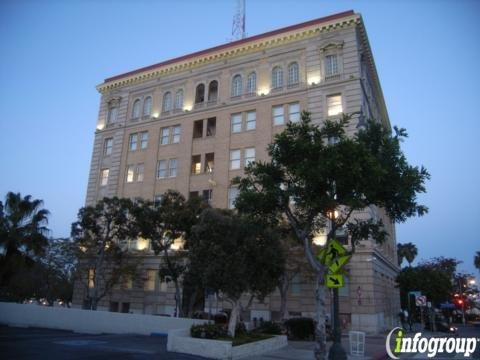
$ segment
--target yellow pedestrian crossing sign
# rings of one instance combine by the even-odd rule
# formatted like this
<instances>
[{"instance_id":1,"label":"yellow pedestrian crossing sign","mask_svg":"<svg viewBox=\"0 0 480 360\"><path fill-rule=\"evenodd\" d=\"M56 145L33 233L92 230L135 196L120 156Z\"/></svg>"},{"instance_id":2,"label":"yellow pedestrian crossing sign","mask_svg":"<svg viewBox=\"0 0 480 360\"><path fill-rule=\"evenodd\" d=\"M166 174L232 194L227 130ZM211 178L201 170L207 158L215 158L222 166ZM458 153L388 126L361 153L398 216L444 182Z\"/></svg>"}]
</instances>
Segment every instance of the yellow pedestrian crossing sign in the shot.
<instances>
[{"instance_id":1,"label":"yellow pedestrian crossing sign","mask_svg":"<svg viewBox=\"0 0 480 360\"><path fill-rule=\"evenodd\" d=\"M337 274L327 274L326 277L326 286L329 288L339 288L344 286L344 279L343 275Z\"/></svg>"}]
</instances>

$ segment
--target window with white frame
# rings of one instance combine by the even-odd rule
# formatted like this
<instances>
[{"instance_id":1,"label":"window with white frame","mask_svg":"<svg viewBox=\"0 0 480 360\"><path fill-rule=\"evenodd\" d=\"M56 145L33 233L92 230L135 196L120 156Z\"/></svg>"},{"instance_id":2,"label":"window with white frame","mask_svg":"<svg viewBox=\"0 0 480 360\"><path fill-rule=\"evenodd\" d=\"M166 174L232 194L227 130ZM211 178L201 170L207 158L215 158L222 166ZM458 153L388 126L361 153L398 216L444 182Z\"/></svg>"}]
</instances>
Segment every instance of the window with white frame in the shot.
<instances>
[{"instance_id":1,"label":"window with white frame","mask_svg":"<svg viewBox=\"0 0 480 360\"><path fill-rule=\"evenodd\" d=\"M299 82L299 66L297 62L292 62L294 63L289 64L288 69L288 86L290 86L297 85Z\"/></svg>"},{"instance_id":2,"label":"window with white frame","mask_svg":"<svg viewBox=\"0 0 480 360\"><path fill-rule=\"evenodd\" d=\"M282 105L277 105L272 108L273 124L276 125L283 125L284 123L284 106Z\"/></svg>"},{"instance_id":3,"label":"window with white frame","mask_svg":"<svg viewBox=\"0 0 480 360\"><path fill-rule=\"evenodd\" d=\"M180 89L176 92L175 99L175 109L182 109L183 107L183 91L184 90Z\"/></svg>"},{"instance_id":4,"label":"window with white frame","mask_svg":"<svg viewBox=\"0 0 480 360\"><path fill-rule=\"evenodd\" d=\"M243 91L242 76L238 74L239 75L235 75L232 80L232 93L231 91L232 97L241 96Z\"/></svg>"},{"instance_id":5,"label":"window with white frame","mask_svg":"<svg viewBox=\"0 0 480 360\"><path fill-rule=\"evenodd\" d=\"M152 98L153 97L149 96L145 98L143 106L143 116L149 116L151 115L152 107Z\"/></svg>"},{"instance_id":6,"label":"window with white frame","mask_svg":"<svg viewBox=\"0 0 480 360\"><path fill-rule=\"evenodd\" d=\"M109 170L108 168L101 170L100 183L101 186L106 186L108 184Z\"/></svg>"},{"instance_id":7,"label":"window with white frame","mask_svg":"<svg viewBox=\"0 0 480 360\"><path fill-rule=\"evenodd\" d=\"M340 94L334 94L336 95L331 95L327 96L327 115L330 116L335 116L343 112L342 99L342 95Z\"/></svg>"},{"instance_id":8,"label":"window with white frame","mask_svg":"<svg viewBox=\"0 0 480 360\"><path fill-rule=\"evenodd\" d=\"M111 155L113 147L113 138L106 138L104 141L104 145L103 152L104 156L108 156Z\"/></svg>"},{"instance_id":9,"label":"window with white frame","mask_svg":"<svg viewBox=\"0 0 480 360\"><path fill-rule=\"evenodd\" d=\"M181 126L179 125L175 126L174 126L172 130L172 143L174 143L175 144L180 142L181 130Z\"/></svg>"},{"instance_id":10,"label":"window with white frame","mask_svg":"<svg viewBox=\"0 0 480 360\"><path fill-rule=\"evenodd\" d=\"M162 108L162 112L167 112L171 110L172 104L172 97L171 92L166 92L163 97Z\"/></svg>"},{"instance_id":11,"label":"window with white frame","mask_svg":"<svg viewBox=\"0 0 480 360\"><path fill-rule=\"evenodd\" d=\"M300 105L297 101L296 103L291 103L288 105L289 115L289 121L292 122L299 122L300 120Z\"/></svg>"},{"instance_id":12,"label":"window with white frame","mask_svg":"<svg viewBox=\"0 0 480 360\"><path fill-rule=\"evenodd\" d=\"M250 111L246 113L246 130L254 130L256 127L256 111Z\"/></svg>"},{"instance_id":13,"label":"window with white frame","mask_svg":"<svg viewBox=\"0 0 480 360\"><path fill-rule=\"evenodd\" d=\"M275 66L272 71L272 88L275 89L282 88L283 86L283 69L279 66Z\"/></svg>"},{"instance_id":14,"label":"window with white frame","mask_svg":"<svg viewBox=\"0 0 480 360\"><path fill-rule=\"evenodd\" d=\"M253 94L255 93L257 88L256 80L256 74L257 73L253 72L249 74L247 78L247 94Z\"/></svg>"},{"instance_id":15,"label":"window with white frame","mask_svg":"<svg viewBox=\"0 0 480 360\"><path fill-rule=\"evenodd\" d=\"M235 201L239 194L239 192L240 192L238 187L230 187L228 193L228 208L230 209L234 209L235 207Z\"/></svg>"},{"instance_id":16,"label":"window with white frame","mask_svg":"<svg viewBox=\"0 0 480 360\"><path fill-rule=\"evenodd\" d=\"M140 113L141 107L140 109L141 104L140 103L140 99L138 99L134 101L132 112L132 118L135 119L139 118L140 117Z\"/></svg>"},{"instance_id":17,"label":"window with white frame","mask_svg":"<svg viewBox=\"0 0 480 360\"><path fill-rule=\"evenodd\" d=\"M248 166L250 163L255 161L255 148L246 148L244 154L244 158L245 166Z\"/></svg>"},{"instance_id":18,"label":"window with white frame","mask_svg":"<svg viewBox=\"0 0 480 360\"><path fill-rule=\"evenodd\" d=\"M172 177L176 177L177 173L177 159L170 159L169 162L169 176Z\"/></svg>"},{"instance_id":19,"label":"window with white frame","mask_svg":"<svg viewBox=\"0 0 480 360\"><path fill-rule=\"evenodd\" d=\"M109 124L115 122L117 117L118 110L117 106L112 106L110 107L109 107L107 115L107 123Z\"/></svg>"},{"instance_id":20,"label":"window with white frame","mask_svg":"<svg viewBox=\"0 0 480 360\"><path fill-rule=\"evenodd\" d=\"M131 151L135 151L137 148L138 138L138 134L136 133L132 133L134 134L130 134L129 141L129 150Z\"/></svg>"},{"instance_id":21,"label":"window with white frame","mask_svg":"<svg viewBox=\"0 0 480 360\"><path fill-rule=\"evenodd\" d=\"M132 183L134 181L135 169L135 165L128 165L126 171L126 182L128 183Z\"/></svg>"},{"instance_id":22,"label":"window with white frame","mask_svg":"<svg viewBox=\"0 0 480 360\"><path fill-rule=\"evenodd\" d=\"M144 131L146 132L142 132L139 134L140 138L140 148L143 150L147 148L148 144L148 131Z\"/></svg>"},{"instance_id":23,"label":"window with white frame","mask_svg":"<svg viewBox=\"0 0 480 360\"><path fill-rule=\"evenodd\" d=\"M329 55L325 56L325 74L326 78L334 76L338 74L339 73L338 68L338 64L337 55L333 54L335 55Z\"/></svg>"},{"instance_id":24,"label":"window with white frame","mask_svg":"<svg viewBox=\"0 0 480 360\"><path fill-rule=\"evenodd\" d=\"M159 179L166 178L168 174L167 164L167 160L160 160L158 161L157 174L157 178Z\"/></svg>"},{"instance_id":25,"label":"window with white frame","mask_svg":"<svg viewBox=\"0 0 480 360\"><path fill-rule=\"evenodd\" d=\"M240 169L241 165L241 151L237 149L238 150L231 150L230 153L230 170L233 170Z\"/></svg>"},{"instance_id":26,"label":"window with white frame","mask_svg":"<svg viewBox=\"0 0 480 360\"><path fill-rule=\"evenodd\" d=\"M231 117L231 132L233 133L237 133L242 131L242 114L240 113L236 113L238 114L232 114Z\"/></svg>"},{"instance_id":27,"label":"window with white frame","mask_svg":"<svg viewBox=\"0 0 480 360\"><path fill-rule=\"evenodd\" d=\"M170 128L168 127L166 127L161 129L161 145L165 145L169 144L169 140Z\"/></svg>"},{"instance_id":28,"label":"window with white frame","mask_svg":"<svg viewBox=\"0 0 480 360\"><path fill-rule=\"evenodd\" d=\"M137 182L142 182L144 179L144 164L142 163L137 165Z\"/></svg>"}]
</instances>

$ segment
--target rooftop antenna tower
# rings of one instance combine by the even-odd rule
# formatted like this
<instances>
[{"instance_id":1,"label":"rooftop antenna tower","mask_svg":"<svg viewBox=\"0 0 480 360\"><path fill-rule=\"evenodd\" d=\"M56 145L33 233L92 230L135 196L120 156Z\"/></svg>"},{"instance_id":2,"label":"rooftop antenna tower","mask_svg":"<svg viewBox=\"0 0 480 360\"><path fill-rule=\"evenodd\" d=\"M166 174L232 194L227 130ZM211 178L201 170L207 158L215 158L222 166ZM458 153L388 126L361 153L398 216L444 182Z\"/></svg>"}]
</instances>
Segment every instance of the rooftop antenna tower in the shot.
<instances>
[{"instance_id":1,"label":"rooftop antenna tower","mask_svg":"<svg viewBox=\"0 0 480 360\"><path fill-rule=\"evenodd\" d=\"M235 14L233 18L232 31L232 41L243 39L246 37L245 30L245 0L236 0L236 9Z\"/></svg>"}]
</instances>

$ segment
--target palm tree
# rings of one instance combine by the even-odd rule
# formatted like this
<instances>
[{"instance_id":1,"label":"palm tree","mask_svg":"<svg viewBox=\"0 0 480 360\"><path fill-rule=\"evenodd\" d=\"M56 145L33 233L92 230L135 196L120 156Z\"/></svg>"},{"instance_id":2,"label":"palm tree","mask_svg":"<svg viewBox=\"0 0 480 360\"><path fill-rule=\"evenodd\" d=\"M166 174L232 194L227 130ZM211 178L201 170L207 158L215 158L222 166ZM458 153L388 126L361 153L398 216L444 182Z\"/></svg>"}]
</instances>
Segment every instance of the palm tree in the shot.
<instances>
[{"instance_id":1,"label":"palm tree","mask_svg":"<svg viewBox=\"0 0 480 360\"><path fill-rule=\"evenodd\" d=\"M408 243L402 244L398 243L397 246L397 251L398 261L399 267L403 261L403 259L406 259L409 264L410 267L411 265L418 253L418 251L416 245L412 243Z\"/></svg>"},{"instance_id":2,"label":"palm tree","mask_svg":"<svg viewBox=\"0 0 480 360\"><path fill-rule=\"evenodd\" d=\"M49 211L43 208L43 201L34 199L29 195L22 198L20 193L9 192L6 196L4 205L0 200L0 247L3 253L0 257L0 285L6 285L18 267L26 264L33 263L33 256L37 256L43 254L45 248L48 243L47 235L50 230L47 228Z\"/></svg>"},{"instance_id":3,"label":"palm tree","mask_svg":"<svg viewBox=\"0 0 480 360\"><path fill-rule=\"evenodd\" d=\"M480 272L480 251L477 251L475 256L474 259L474 265Z\"/></svg>"}]
</instances>

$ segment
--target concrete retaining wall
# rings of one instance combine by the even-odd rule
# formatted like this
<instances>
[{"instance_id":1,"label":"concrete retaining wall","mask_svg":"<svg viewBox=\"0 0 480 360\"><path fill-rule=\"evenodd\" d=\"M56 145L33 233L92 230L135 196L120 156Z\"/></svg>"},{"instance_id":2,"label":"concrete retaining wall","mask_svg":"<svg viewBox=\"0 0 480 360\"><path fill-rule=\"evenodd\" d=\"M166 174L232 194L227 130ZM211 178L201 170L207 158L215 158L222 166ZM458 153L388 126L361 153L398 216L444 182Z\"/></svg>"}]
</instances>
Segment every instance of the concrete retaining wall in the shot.
<instances>
[{"instance_id":1,"label":"concrete retaining wall","mask_svg":"<svg viewBox=\"0 0 480 360\"><path fill-rule=\"evenodd\" d=\"M81 333L100 333L123 334L127 333L132 334L149 335L154 333L167 335L169 330L180 329L190 329L191 325L205 323L207 320L179 318L155 316L151 315L129 314L101 311L81 310L82 309L46 307L36 305L9 303L0 302L0 323L12 326L27 327L39 327L55 329L70 330Z\"/></svg>"}]
</instances>

